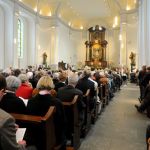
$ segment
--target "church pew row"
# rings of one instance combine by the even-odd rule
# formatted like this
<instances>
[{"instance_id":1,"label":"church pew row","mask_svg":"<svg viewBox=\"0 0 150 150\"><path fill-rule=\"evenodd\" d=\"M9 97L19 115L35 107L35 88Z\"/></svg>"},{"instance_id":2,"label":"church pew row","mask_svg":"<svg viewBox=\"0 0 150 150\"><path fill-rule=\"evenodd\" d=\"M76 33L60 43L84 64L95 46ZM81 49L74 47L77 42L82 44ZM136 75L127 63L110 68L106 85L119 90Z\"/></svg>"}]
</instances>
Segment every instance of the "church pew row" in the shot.
<instances>
[{"instance_id":1,"label":"church pew row","mask_svg":"<svg viewBox=\"0 0 150 150\"><path fill-rule=\"evenodd\" d=\"M90 129L91 123L91 119L90 104L90 90L89 88L84 96L83 94L83 100L86 106L84 110L84 118L83 123L81 129L81 137L85 137L86 135Z\"/></svg>"},{"instance_id":2,"label":"church pew row","mask_svg":"<svg viewBox=\"0 0 150 150\"><path fill-rule=\"evenodd\" d=\"M71 142L67 148L67 149L71 149L76 150L80 147L80 131L81 127L79 119L79 113L77 105L78 97L78 95L75 95L73 99L74 100L66 100L62 102L64 107L65 114L67 121L66 137L68 141L72 141Z\"/></svg>"},{"instance_id":3,"label":"church pew row","mask_svg":"<svg viewBox=\"0 0 150 150\"><path fill-rule=\"evenodd\" d=\"M90 129L91 125L91 119L92 115L95 115L96 120L97 119L99 114L98 112L98 108L99 106L96 102L96 104L94 107L94 111L91 111L90 108L90 90L87 90L86 94L84 96L84 101L86 105L86 109L84 111L84 119L83 126L81 126L81 124L79 120L79 114L78 110L77 105L78 96L75 96L73 100L70 102L63 102L64 107L66 116L68 115L66 114L71 114L71 120L68 120L68 126L67 130L71 131L71 133L69 133L71 136L71 144L68 148L67 146L67 150L77 150L79 147L81 143L80 142L80 138L82 134L86 135ZM60 146L56 147L55 142L55 137L53 119L53 114L55 110L55 108L54 107L50 107L47 113L44 117L27 115L17 114L12 114L16 120L18 124L19 124L22 126L30 126L31 124L36 126L38 125L42 128L44 129L43 136L43 140L41 141L42 145L42 150L56 150L60 148L58 147ZM108 94L108 90L106 85L102 85L99 87L99 91L100 101L103 102L103 105L106 106L106 104L109 99Z\"/></svg>"},{"instance_id":4,"label":"church pew row","mask_svg":"<svg viewBox=\"0 0 150 150\"><path fill-rule=\"evenodd\" d=\"M99 95L100 99L103 104L103 109L107 104L108 106L109 100L109 94L108 85L106 84L101 84L99 88L98 87L99 91Z\"/></svg>"},{"instance_id":5,"label":"church pew row","mask_svg":"<svg viewBox=\"0 0 150 150\"><path fill-rule=\"evenodd\" d=\"M42 137L40 137L40 145L42 148L42 150L54 150L56 145L55 144L56 139L55 137L55 133L53 119L53 115L55 111L55 107L51 106L45 116L41 117L42 116L37 116L27 115L11 113L11 114L16 120L17 124L21 127L26 127L26 128L31 126L37 128L38 126L38 129L42 129Z\"/></svg>"},{"instance_id":6,"label":"church pew row","mask_svg":"<svg viewBox=\"0 0 150 150\"><path fill-rule=\"evenodd\" d=\"M40 126L40 128L44 129L44 132L42 132L43 135L41 139L41 146L39 147L43 147L42 150L56 150L60 149L60 145L56 146L55 143L55 137L53 119L54 108L50 107L47 113L44 117L36 116L29 115L17 114L12 113L11 115L16 119L17 124L19 124L19 126L28 128L31 124L32 128L34 126ZM71 149L76 150L79 148L80 144L80 134L81 126L79 122L79 117L77 105L78 96L76 95L73 100L66 100L72 102L63 102L65 113L65 114L67 118L67 131L65 132L70 133L68 134L72 136L70 138L71 142L71 145L66 149Z\"/></svg>"}]
</instances>

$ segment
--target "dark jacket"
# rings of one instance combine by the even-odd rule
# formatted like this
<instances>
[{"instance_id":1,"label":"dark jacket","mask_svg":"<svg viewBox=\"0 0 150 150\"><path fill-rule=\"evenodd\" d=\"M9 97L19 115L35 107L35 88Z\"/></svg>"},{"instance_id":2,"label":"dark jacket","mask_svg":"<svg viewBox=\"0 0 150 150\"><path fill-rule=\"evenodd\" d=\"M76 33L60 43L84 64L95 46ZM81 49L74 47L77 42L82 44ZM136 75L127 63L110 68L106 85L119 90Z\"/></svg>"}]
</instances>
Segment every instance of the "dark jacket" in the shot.
<instances>
[{"instance_id":1,"label":"dark jacket","mask_svg":"<svg viewBox=\"0 0 150 150\"><path fill-rule=\"evenodd\" d=\"M55 127L56 141L57 144L61 144L64 140L64 131L65 121L64 112L62 104L58 99L51 97L51 95L49 94L42 95L38 94L35 97L31 98L28 102L27 109L27 113L33 115L44 116L47 112L50 106L54 106L56 107L56 111L54 115L54 123ZM28 133L26 135L28 141L29 136L32 141L33 139L33 137L30 137L30 132L35 133L35 135L31 134L33 135L35 139L39 139L35 142L37 143L31 143L33 142L29 141L29 144L36 144L34 145L40 144L38 140L40 140L40 131L37 133L36 129L28 129ZM41 133L42 135L42 132Z\"/></svg>"},{"instance_id":2,"label":"dark jacket","mask_svg":"<svg viewBox=\"0 0 150 150\"><path fill-rule=\"evenodd\" d=\"M82 91L81 91L78 89L77 89L70 85L68 85L59 89L57 95L60 100L64 102L71 102L76 94L77 95L78 95L77 105L79 114L78 118L80 122L81 121L82 123L83 119L83 111L85 107L85 103L82 101L83 95ZM73 119L74 117L72 109L69 109L72 107L67 108L69 107L64 107L65 109L65 114L67 122L66 135L67 139L71 139L72 137L74 127L73 123Z\"/></svg>"},{"instance_id":3,"label":"dark jacket","mask_svg":"<svg viewBox=\"0 0 150 150\"><path fill-rule=\"evenodd\" d=\"M77 101L79 111L83 109L85 106L84 102L82 100L83 96L83 92L82 91L78 89L73 87L74 86L68 85L64 87L63 87L58 90L57 97L62 101L68 102L69 101L73 100L74 96L77 95L78 95L78 103Z\"/></svg>"},{"instance_id":4,"label":"dark jacket","mask_svg":"<svg viewBox=\"0 0 150 150\"><path fill-rule=\"evenodd\" d=\"M150 72L146 72L145 77L144 75L143 79L141 83L143 87L144 85L145 89L148 84L150 80Z\"/></svg>"},{"instance_id":5,"label":"dark jacket","mask_svg":"<svg viewBox=\"0 0 150 150\"><path fill-rule=\"evenodd\" d=\"M146 73L146 71L141 70L139 73L138 77L139 83L140 87L142 82L142 81Z\"/></svg>"},{"instance_id":6,"label":"dark jacket","mask_svg":"<svg viewBox=\"0 0 150 150\"><path fill-rule=\"evenodd\" d=\"M66 86L66 83L62 82L59 82L55 84L55 89L57 92L59 88Z\"/></svg>"},{"instance_id":7,"label":"dark jacket","mask_svg":"<svg viewBox=\"0 0 150 150\"><path fill-rule=\"evenodd\" d=\"M14 94L16 93L9 93L9 92L5 94L0 102L0 108L1 108L7 112L10 113L16 113L25 114L26 112L26 107L23 101Z\"/></svg>"},{"instance_id":8,"label":"dark jacket","mask_svg":"<svg viewBox=\"0 0 150 150\"><path fill-rule=\"evenodd\" d=\"M87 90L90 89L90 96L93 97L95 96L95 92L94 83L91 81L86 77L85 77L81 79L80 79L77 84L76 87L77 88L83 92L83 94L86 94Z\"/></svg>"}]
</instances>

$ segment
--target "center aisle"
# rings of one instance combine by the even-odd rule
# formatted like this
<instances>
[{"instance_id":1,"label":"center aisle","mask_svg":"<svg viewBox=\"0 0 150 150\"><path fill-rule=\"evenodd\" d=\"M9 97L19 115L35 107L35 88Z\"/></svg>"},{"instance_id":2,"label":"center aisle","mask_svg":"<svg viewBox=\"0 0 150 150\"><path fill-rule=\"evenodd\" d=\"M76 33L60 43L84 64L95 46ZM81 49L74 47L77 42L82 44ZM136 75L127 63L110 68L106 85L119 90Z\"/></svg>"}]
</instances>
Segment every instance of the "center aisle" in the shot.
<instances>
[{"instance_id":1,"label":"center aisle","mask_svg":"<svg viewBox=\"0 0 150 150\"><path fill-rule=\"evenodd\" d=\"M137 98L139 95L139 89L136 85L128 83L128 85L122 87L121 91L115 93L115 96L99 117L99 118L96 123L92 127L85 139L83 139L82 143L79 150L146 150L145 136L146 130L147 125L150 124L150 119L147 118L146 115L138 113L135 108L134 105L139 103L138 102Z\"/></svg>"}]
</instances>

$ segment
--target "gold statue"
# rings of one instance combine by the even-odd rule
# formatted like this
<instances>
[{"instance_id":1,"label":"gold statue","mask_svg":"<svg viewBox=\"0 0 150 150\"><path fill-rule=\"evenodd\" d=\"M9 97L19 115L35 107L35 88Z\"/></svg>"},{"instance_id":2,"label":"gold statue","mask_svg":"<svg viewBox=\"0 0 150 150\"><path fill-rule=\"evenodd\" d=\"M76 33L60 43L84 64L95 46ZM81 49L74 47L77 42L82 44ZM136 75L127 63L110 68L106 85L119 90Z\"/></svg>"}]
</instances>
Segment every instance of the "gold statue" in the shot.
<instances>
[{"instance_id":1,"label":"gold statue","mask_svg":"<svg viewBox=\"0 0 150 150\"><path fill-rule=\"evenodd\" d=\"M131 65L135 66L136 64L135 60L136 54L132 52L131 53L129 57L129 58L131 61Z\"/></svg>"}]
</instances>

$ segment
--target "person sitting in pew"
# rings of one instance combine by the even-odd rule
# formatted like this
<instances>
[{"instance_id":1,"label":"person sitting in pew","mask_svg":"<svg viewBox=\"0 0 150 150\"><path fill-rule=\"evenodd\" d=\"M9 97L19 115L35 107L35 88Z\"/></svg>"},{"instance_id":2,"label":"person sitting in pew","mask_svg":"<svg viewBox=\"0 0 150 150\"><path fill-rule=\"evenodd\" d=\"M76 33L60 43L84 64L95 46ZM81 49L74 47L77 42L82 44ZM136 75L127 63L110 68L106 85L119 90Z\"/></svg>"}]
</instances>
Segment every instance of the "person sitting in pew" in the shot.
<instances>
[{"instance_id":1,"label":"person sitting in pew","mask_svg":"<svg viewBox=\"0 0 150 150\"><path fill-rule=\"evenodd\" d=\"M25 99L28 99L32 97L32 93L33 89L31 83L29 83L28 79L26 74L21 74L17 77L21 80L21 85L19 87L16 91L16 95L17 97L21 97Z\"/></svg>"},{"instance_id":2,"label":"person sitting in pew","mask_svg":"<svg viewBox=\"0 0 150 150\"><path fill-rule=\"evenodd\" d=\"M90 75L91 77L91 70L87 69L85 69L82 74L80 79L79 79L77 84L76 87L77 88L83 92L83 94L86 94L87 90L90 89L90 96L93 97L95 96L95 90L94 83L90 80L89 79Z\"/></svg>"},{"instance_id":3,"label":"person sitting in pew","mask_svg":"<svg viewBox=\"0 0 150 150\"><path fill-rule=\"evenodd\" d=\"M9 76L5 79L1 74L0 76L0 90L4 89L5 94L0 101L0 108L1 108L7 112L10 113L16 113L25 114L26 112L26 108L24 102L19 98L15 95L15 93L16 89L20 86L21 82L20 81L17 77L13 76Z\"/></svg>"},{"instance_id":4,"label":"person sitting in pew","mask_svg":"<svg viewBox=\"0 0 150 150\"><path fill-rule=\"evenodd\" d=\"M84 108L86 107L85 104L82 99L83 99L83 92L76 88L75 87L78 81L78 75L72 72L68 77L68 85L60 88L58 90L57 96L61 101L66 102L72 102L72 101L76 94L77 95L78 95L77 105L79 117L78 116L78 120L82 125L84 118ZM72 110L70 113L70 110L66 109L65 112L67 124L65 125L67 125L66 132L66 136L67 140L68 140L72 141L73 137L73 131L74 133L73 128L74 130L73 125L73 117Z\"/></svg>"},{"instance_id":5,"label":"person sitting in pew","mask_svg":"<svg viewBox=\"0 0 150 150\"><path fill-rule=\"evenodd\" d=\"M36 148L34 146L26 147L26 141L21 141L17 142L16 139L16 132L17 128L16 127L15 120L11 115L4 111L5 110L0 109L0 150L36 150ZM0 99L2 99L2 97L3 97L5 93L4 93L2 89L0 92Z\"/></svg>"},{"instance_id":6,"label":"person sitting in pew","mask_svg":"<svg viewBox=\"0 0 150 150\"><path fill-rule=\"evenodd\" d=\"M83 92L80 90L76 88L75 87L78 81L78 75L74 73L71 73L68 77L68 85L65 86L58 89L57 97L62 101L69 102L67 101L71 102L69 101L73 100L74 96L77 95L78 95L78 100L77 105L78 103L78 108L80 116L80 119L82 122L83 118L83 109L85 108L85 104L82 100L83 96Z\"/></svg>"},{"instance_id":7,"label":"person sitting in pew","mask_svg":"<svg viewBox=\"0 0 150 150\"><path fill-rule=\"evenodd\" d=\"M56 107L56 111L54 115L55 134L56 136L56 145L61 145L61 150L65 150L65 118L64 113L63 106L60 100L56 98L51 96L50 91L54 86L51 76L46 75L42 77L41 77L37 84L37 88L39 91L39 92L35 97L31 98L28 102L27 108L27 112L29 115L44 116L48 110L50 106L54 106ZM42 132L42 130L40 131L39 129L37 132L36 128L27 128L26 136L25 139L27 140L27 144L37 145L35 146L38 147L38 150L42 150L42 148L40 144Z\"/></svg>"},{"instance_id":8,"label":"person sitting in pew","mask_svg":"<svg viewBox=\"0 0 150 150\"><path fill-rule=\"evenodd\" d=\"M78 89L82 91L84 96L89 88L90 90L90 95L89 93L90 98L90 102L89 107L90 107L90 111L94 109L95 102L94 97L96 95L96 91L94 86L94 82L89 79L91 75L91 70L89 69L85 69L82 74L82 75L81 79L79 79L77 84L76 87Z\"/></svg>"},{"instance_id":9,"label":"person sitting in pew","mask_svg":"<svg viewBox=\"0 0 150 150\"><path fill-rule=\"evenodd\" d=\"M64 72L60 72L59 77L59 83L58 81L55 85L55 89L57 92L59 88L66 86L67 75L66 72L62 71Z\"/></svg>"}]
</instances>

